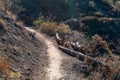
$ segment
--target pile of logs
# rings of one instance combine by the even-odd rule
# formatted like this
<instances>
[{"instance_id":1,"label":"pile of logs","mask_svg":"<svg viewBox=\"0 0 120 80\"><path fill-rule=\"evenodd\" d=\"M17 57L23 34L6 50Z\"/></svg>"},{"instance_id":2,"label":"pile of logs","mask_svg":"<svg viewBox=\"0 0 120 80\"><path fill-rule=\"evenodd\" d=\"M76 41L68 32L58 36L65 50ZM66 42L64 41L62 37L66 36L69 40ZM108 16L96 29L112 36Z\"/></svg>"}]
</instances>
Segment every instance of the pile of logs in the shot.
<instances>
[{"instance_id":1,"label":"pile of logs","mask_svg":"<svg viewBox=\"0 0 120 80\"><path fill-rule=\"evenodd\" d=\"M97 60L90 55L84 52L84 49L85 45L81 45L77 43L69 42L67 42L61 38L60 37L58 33L56 35L56 40L59 45L60 50L61 50L67 54L80 60L86 63L87 64L92 66L93 68L93 70L97 70L100 71L101 70L104 74L105 72L106 76L109 76L109 79L106 80L114 80L116 76L117 72L118 74L119 67L118 70L114 72L115 73L111 75L110 73L112 73L112 69L111 66L105 64ZM108 53L110 53L109 55L111 55L111 54L110 50L108 50ZM72 48L72 49L68 47L71 46Z\"/></svg>"}]
</instances>

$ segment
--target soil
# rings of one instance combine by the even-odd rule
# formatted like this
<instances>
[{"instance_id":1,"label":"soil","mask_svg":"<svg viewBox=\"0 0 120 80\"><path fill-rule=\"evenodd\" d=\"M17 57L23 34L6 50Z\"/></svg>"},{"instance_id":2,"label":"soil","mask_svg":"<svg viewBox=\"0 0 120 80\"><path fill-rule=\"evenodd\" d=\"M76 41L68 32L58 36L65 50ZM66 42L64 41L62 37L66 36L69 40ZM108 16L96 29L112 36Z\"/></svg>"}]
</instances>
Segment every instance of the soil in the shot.
<instances>
[{"instance_id":1,"label":"soil","mask_svg":"<svg viewBox=\"0 0 120 80\"><path fill-rule=\"evenodd\" d=\"M47 50L49 59L49 63L48 61L49 65L46 71L47 72L47 76L49 80L58 79L61 77L62 77L62 71L61 67L62 61L62 55L60 51L54 44L54 43L47 38L42 34L30 28L26 27L27 30L35 34L35 36L38 40L42 39L45 43L48 48Z\"/></svg>"},{"instance_id":2,"label":"soil","mask_svg":"<svg viewBox=\"0 0 120 80\"><path fill-rule=\"evenodd\" d=\"M24 26L16 24L16 22L12 19L8 17L8 15L2 11L0 13L0 19L3 19L6 23L6 27L7 27L6 31L4 31L0 32L0 56L6 60L6 62L11 64L10 67L10 69L11 71L16 73L17 72L21 73L21 77L17 78L17 80L44 80L46 74L45 69L48 65L48 56L47 50L46 52L47 47L44 43L44 41L40 40L38 41L31 33L26 30L25 30ZM0 78L1 80L6 78L3 74L3 77L1 74ZM39 79L35 77L39 75ZM39 68L39 72L38 70Z\"/></svg>"}]
</instances>

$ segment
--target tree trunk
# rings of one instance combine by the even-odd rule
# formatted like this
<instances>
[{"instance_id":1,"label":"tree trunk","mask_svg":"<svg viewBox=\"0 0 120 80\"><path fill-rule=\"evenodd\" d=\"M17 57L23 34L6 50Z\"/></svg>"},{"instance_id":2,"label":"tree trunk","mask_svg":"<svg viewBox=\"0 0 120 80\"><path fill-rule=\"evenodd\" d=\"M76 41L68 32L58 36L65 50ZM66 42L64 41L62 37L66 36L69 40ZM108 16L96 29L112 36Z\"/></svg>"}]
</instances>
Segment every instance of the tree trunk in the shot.
<instances>
[{"instance_id":1,"label":"tree trunk","mask_svg":"<svg viewBox=\"0 0 120 80\"><path fill-rule=\"evenodd\" d=\"M96 60L93 58L87 55L83 54L80 52L75 51L62 46L59 46L59 48L63 51L67 53L65 54L71 55L69 56L75 57L80 60L82 61L86 60L86 61L88 64L91 63L91 62L96 64L100 66L104 66L106 65L101 62L97 60Z\"/></svg>"}]
</instances>

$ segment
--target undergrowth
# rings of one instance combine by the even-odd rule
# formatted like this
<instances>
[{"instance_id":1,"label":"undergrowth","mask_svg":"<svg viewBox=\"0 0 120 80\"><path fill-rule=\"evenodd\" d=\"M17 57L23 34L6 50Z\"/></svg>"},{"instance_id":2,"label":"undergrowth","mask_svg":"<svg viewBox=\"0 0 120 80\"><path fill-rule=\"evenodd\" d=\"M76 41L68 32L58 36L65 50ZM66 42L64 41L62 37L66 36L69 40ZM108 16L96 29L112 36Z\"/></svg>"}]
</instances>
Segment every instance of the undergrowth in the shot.
<instances>
[{"instance_id":1,"label":"undergrowth","mask_svg":"<svg viewBox=\"0 0 120 80\"><path fill-rule=\"evenodd\" d=\"M70 32L70 29L68 25L64 24L60 23L62 24L58 24L57 22L52 21L48 19L46 20L42 17L40 18L33 23L37 26L37 28L41 30L41 32L42 32L51 36L53 36L57 33L64 33L65 34Z\"/></svg>"}]
</instances>

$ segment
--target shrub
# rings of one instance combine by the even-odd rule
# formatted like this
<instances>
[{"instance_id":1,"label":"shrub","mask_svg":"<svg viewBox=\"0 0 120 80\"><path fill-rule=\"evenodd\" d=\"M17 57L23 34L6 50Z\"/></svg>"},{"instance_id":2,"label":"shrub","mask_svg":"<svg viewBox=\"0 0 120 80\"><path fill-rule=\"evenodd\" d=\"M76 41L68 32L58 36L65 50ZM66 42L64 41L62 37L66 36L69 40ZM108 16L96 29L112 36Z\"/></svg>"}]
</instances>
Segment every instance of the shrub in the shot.
<instances>
[{"instance_id":1,"label":"shrub","mask_svg":"<svg viewBox=\"0 0 120 80\"><path fill-rule=\"evenodd\" d=\"M46 21L44 21L44 16L40 15L42 16L37 19L39 20L34 21L34 24L39 28L42 23Z\"/></svg>"},{"instance_id":2,"label":"shrub","mask_svg":"<svg viewBox=\"0 0 120 80\"><path fill-rule=\"evenodd\" d=\"M89 1L89 6L93 8L95 5L94 1Z\"/></svg>"},{"instance_id":3,"label":"shrub","mask_svg":"<svg viewBox=\"0 0 120 80\"><path fill-rule=\"evenodd\" d=\"M92 36L96 34L97 34L104 38L104 39L109 40L119 38L120 34L119 35L120 31L120 27L119 29L120 21L116 21L115 19L115 21L109 18L100 18L92 16L93 17L86 17L81 20L81 24L82 23L85 25L81 26L81 30L87 34L91 36L92 34Z\"/></svg>"},{"instance_id":4,"label":"shrub","mask_svg":"<svg viewBox=\"0 0 120 80\"><path fill-rule=\"evenodd\" d=\"M96 16L103 16L103 13L99 11L98 11L94 13Z\"/></svg>"},{"instance_id":5,"label":"shrub","mask_svg":"<svg viewBox=\"0 0 120 80\"><path fill-rule=\"evenodd\" d=\"M41 24L40 29L43 33L45 33L49 35L55 35L57 33L68 33L69 31L69 26L64 24L60 25L56 25L58 24L55 22L45 22Z\"/></svg>"},{"instance_id":6,"label":"shrub","mask_svg":"<svg viewBox=\"0 0 120 80\"><path fill-rule=\"evenodd\" d=\"M39 18L39 19L34 22L34 23L37 27L37 28L41 30L41 32L42 32L49 35L53 36L57 33L63 33L64 34L69 33L70 29L69 31L69 26L65 24L60 24L62 25L57 24L57 22L49 21L51 20L43 20L43 18Z\"/></svg>"},{"instance_id":7,"label":"shrub","mask_svg":"<svg viewBox=\"0 0 120 80\"><path fill-rule=\"evenodd\" d=\"M69 26L65 24L62 24L57 27L57 31L58 33L62 33L66 34L70 32L70 30Z\"/></svg>"},{"instance_id":8,"label":"shrub","mask_svg":"<svg viewBox=\"0 0 120 80\"><path fill-rule=\"evenodd\" d=\"M45 0L37 0L43 8L49 12L53 11L51 12L56 13L58 13L56 14L62 15L67 12L68 12L70 8L69 3L69 2L73 0L67 1L69 0L50 0L46 2Z\"/></svg>"},{"instance_id":9,"label":"shrub","mask_svg":"<svg viewBox=\"0 0 120 80\"><path fill-rule=\"evenodd\" d=\"M0 73L2 73L6 75L8 74L9 70L9 65L6 61L5 63L5 60L0 57Z\"/></svg>"},{"instance_id":10,"label":"shrub","mask_svg":"<svg viewBox=\"0 0 120 80\"><path fill-rule=\"evenodd\" d=\"M55 35L55 34L57 31L56 23L55 22L47 23L49 22L45 22L41 24L40 29L43 33L45 33L49 35Z\"/></svg>"},{"instance_id":11,"label":"shrub","mask_svg":"<svg viewBox=\"0 0 120 80\"><path fill-rule=\"evenodd\" d=\"M20 78L22 74L19 72L11 72L13 71L9 72L8 76L7 76L6 80L12 80L10 79L14 80L18 80L18 78Z\"/></svg>"}]
</instances>

